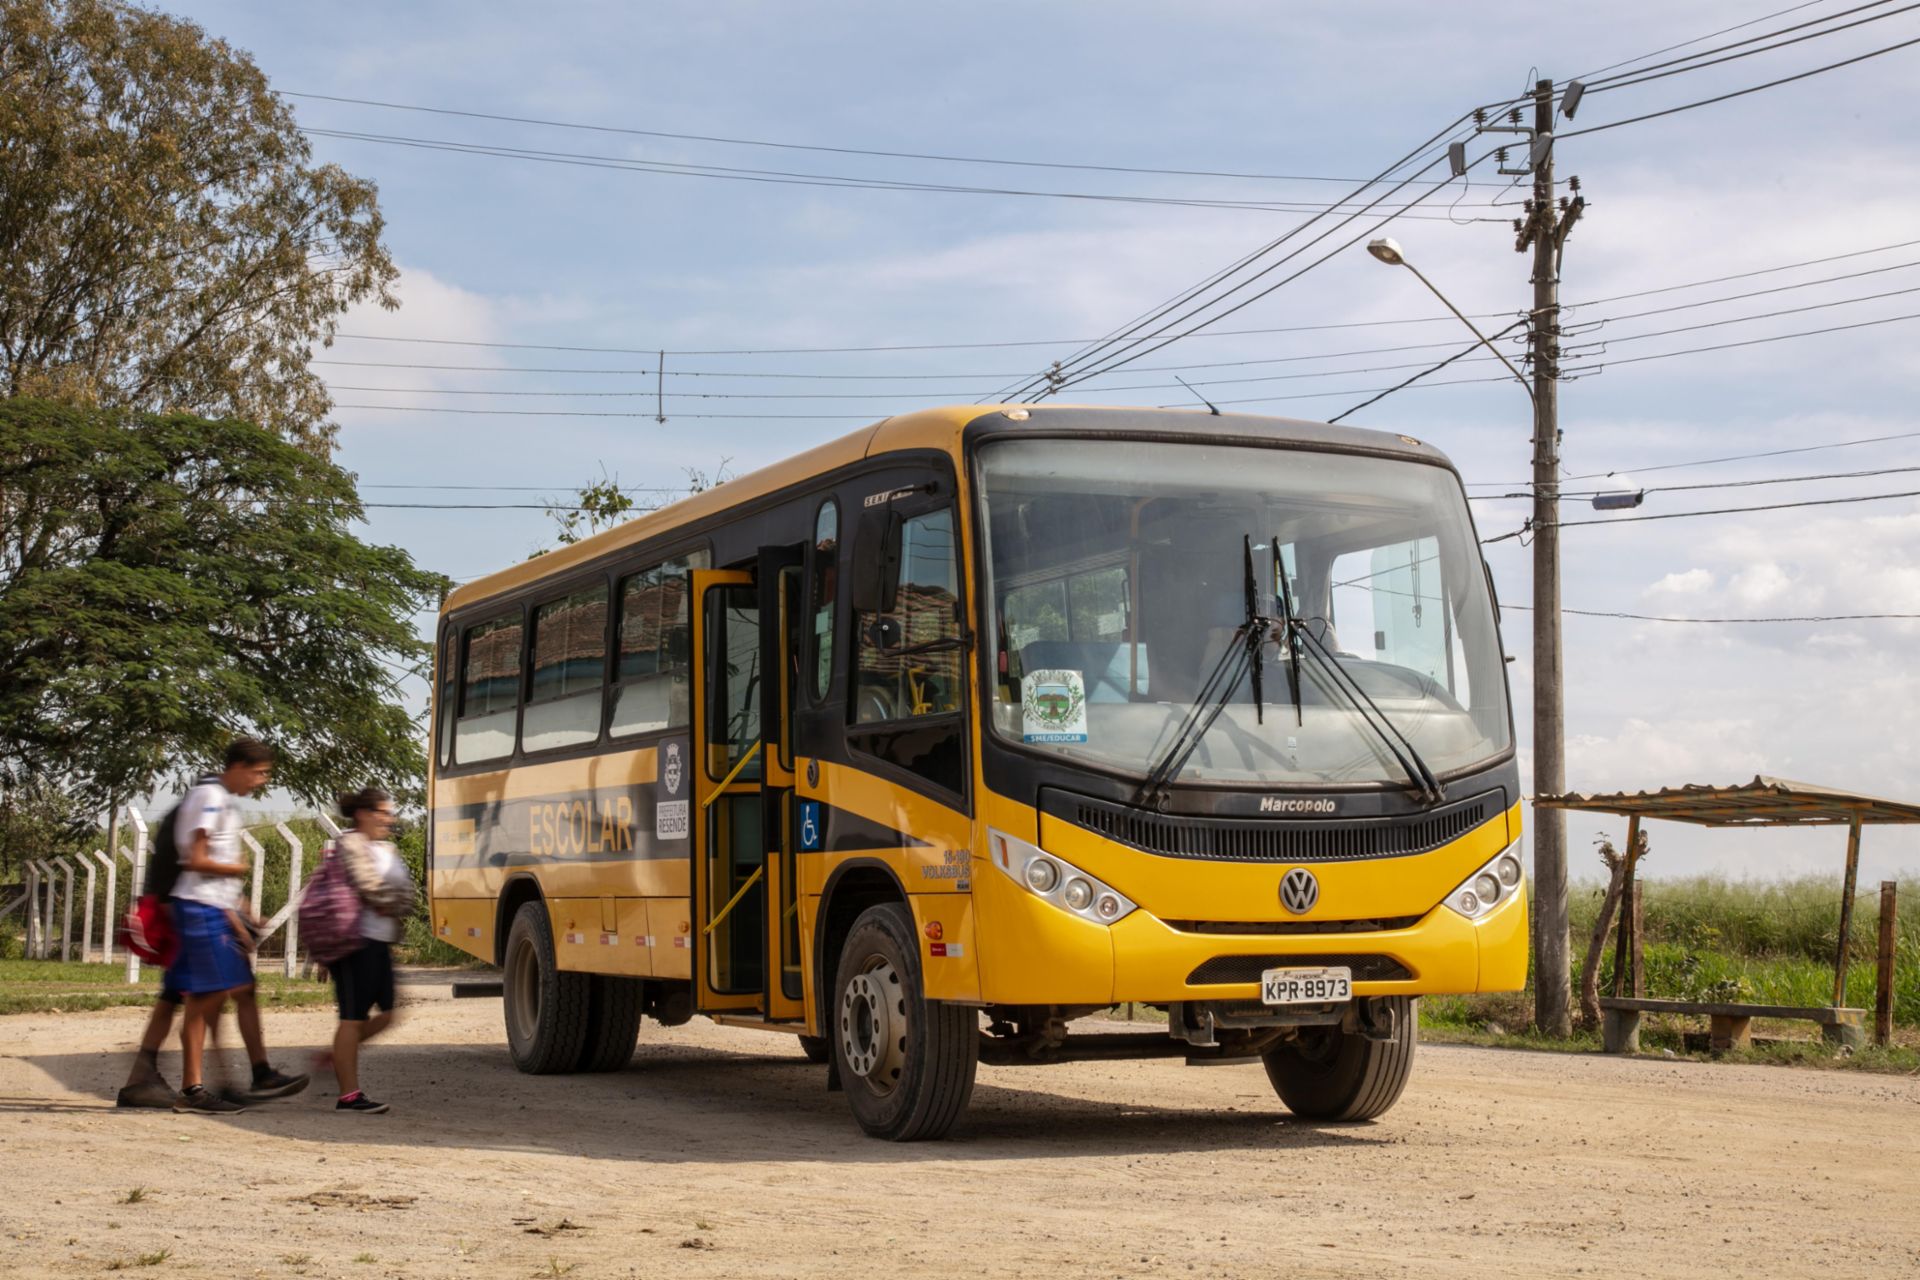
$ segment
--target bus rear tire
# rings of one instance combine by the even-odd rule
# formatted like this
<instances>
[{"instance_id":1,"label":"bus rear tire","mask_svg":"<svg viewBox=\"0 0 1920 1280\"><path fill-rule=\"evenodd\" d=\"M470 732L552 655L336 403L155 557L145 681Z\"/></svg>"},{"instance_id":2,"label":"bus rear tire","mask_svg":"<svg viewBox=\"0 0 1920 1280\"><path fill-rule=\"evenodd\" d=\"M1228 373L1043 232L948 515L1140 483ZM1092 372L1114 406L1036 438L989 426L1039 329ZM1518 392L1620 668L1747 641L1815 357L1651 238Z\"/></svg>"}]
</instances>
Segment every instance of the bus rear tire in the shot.
<instances>
[{"instance_id":1,"label":"bus rear tire","mask_svg":"<svg viewBox=\"0 0 1920 1280\"><path fill-rule=\"evenodd\" d=\"M970 1100L978 1061L978 1017L973 1009L926 1000L916 932L909 909L901 903L884 903L869 908L857 918L840 953L834 984L829 1040L839 1078L857 1121L868 1135L892 1141L936 1140L948 1134Z\"/></svg>"},{"instance_id":2,"label":"bus rear tire","mask_svg":"<svg viewBox=\"0 0 1920 1280\"><path fill-rule=\"evenodd\" d=\"M1372 1120L1393 1107L1410 1077L1417 1037L1417 1006L1410 997L1390 997L1394 1023L1391 1038L1377 1041L1337 1027L1310 1027L1262 1054L1267 1074L1278 1096L1293 1114L1305 1120L1345 1122Z\"/></svg>"},{"instance_id":3,"label":"bus rear tire","mask_svg":"<svg viewBox=\"0 0 1920 1280\"><path fill-rule=\"evenodd\" d=\"M635 1051L642 1013L643 987L640 979L598 974L589 976L588 1020L577 1069L586 1072L612 1072L622 1070L629 1064Z\"/></svg>"},{"instance_id":4,"label":"bus rear tire","mask_svg":"<svg viewBox=\"0 0 1920 1280\"><path fill-rule=\"evenodd\" d=\"M510 1054L518 1070L532 1075L570 1072L579 1064L586 1040L591 991L588 975L558 971L546 903L536 900L521 904L510 926L503 969L503 1001Z\"/></svg>"},{"instance_id":5,"label":"bus rear tire","mask_svg":"<svg viewBox=\"0 0 1920 1280\"><path fill-rule=\"evenodd\" d=\"M806 1058L811 1062L817 1064L825 1064L829 1060L832 1051L828 1038L804 1035L799 1037L799 1044Z\"/></svg>"}]
</instances>

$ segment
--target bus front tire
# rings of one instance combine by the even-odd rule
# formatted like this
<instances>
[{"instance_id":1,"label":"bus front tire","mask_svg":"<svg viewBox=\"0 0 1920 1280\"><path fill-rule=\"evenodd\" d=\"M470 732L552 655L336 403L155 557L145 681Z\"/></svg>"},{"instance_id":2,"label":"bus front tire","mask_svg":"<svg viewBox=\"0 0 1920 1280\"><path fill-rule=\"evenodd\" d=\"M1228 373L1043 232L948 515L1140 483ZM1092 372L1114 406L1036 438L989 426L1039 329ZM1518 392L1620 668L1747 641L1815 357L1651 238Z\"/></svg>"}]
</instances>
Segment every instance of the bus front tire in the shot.
<instances>
[{"instance_id":1,"label":"bus front tire","mask_svg":"<svg viewBox=\"0 0 1920 1280\"><path fill-rule=\"evenodd\" d=\"M590 975L589 981L588 1019L577 1069L586 1072L612 1072L622 1070L629 1064L635 1051L642 1013L644 990L640 979L608 975Z\"/></svg>"},{"instance_id":2,"label":"bus front tire","mask_svg":"<svg viewBox=\"0 0 1920 1280\"><path fill-rule=\"evenodd\" d=\"M1345 1122L1371 1120L1387 1112L1398 1099L1410 1076L1417 1039L1417 1006L1409 997L1390 997L1394 1031L1387 1040L1371 1040L1358 1032L1332 1027L1310 1027L1262 1054L1267 1074L1279 1098L1294 1115L1306 1120Z\"/></svg>"},{"instance_id":3,"label":"bus front tire","mask_svg":"<svg viewBox=\"0 0 1920 1280\"><path fill-rule=\"evenodd\" d=\"M518 1070L534 1075L574 1071L581 1060L587 1037L591 990L588 975L558 971L546 903L537 900L521 904L510 926L505 955L503 990L506 1028L510 1053Z\"/></svg>"},{"instance_id":4,"label":"bus front tire","mask_svg":"<svg viewBox=\"0 0 1920 1280\"><path fill-rule=\"evenodd\" d=\"M868 1135L894 1142L944 1138L965 1109L974 1084L978 1058L978 1017L973 1009L926 1000L914 920L904 903L884 903L869 908L857 918L841 951L836 972L829 1039L837 1072L857 1122Z\"/></svg>"}]
</instances>

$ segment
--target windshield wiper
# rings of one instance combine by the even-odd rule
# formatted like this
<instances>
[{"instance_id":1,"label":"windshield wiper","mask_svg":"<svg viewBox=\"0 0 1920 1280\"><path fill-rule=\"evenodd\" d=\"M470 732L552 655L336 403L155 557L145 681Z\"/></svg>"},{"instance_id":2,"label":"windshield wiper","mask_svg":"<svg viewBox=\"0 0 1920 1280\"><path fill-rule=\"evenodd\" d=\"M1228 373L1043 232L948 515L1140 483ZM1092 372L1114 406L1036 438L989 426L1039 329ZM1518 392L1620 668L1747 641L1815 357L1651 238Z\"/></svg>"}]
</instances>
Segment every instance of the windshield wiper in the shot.
<instances>
[{"instance_id":1,"label":"windshield wiper","mask_svg":"<svg viewBox=\"0 0 1920 1280\"><path fill-rule=\"evenodd\" d=\"M1423 801L1436 804L1445 799L1444 786L1411 742L1360 685L1355 677L1339 664L1337 657L1300 619L1292 619L1288 627L1290 647L1297 651L1304 640L1308 652L1319 660L1323 668L1333 677L1332 682L1348 699L1394 757Z\"/></svg>"},{"instance_id":2,"label":"windshield wiper","mask_svg":"<svg viewBox=\"0 0 1920 1280\"><path fill-rule=\"evenodd\" d=\"M1260 592L1253 574L1251 540L1243 534L1243 561L1245 620L1233 631L1219 659L1202 685L1181 724L1135 794L1133 803L1142 807L1164 809L1171 779L1177 776L1209 732L1251 667L1252 690L1257 720L1263 724L1263 648L1272 638L1276 620L1259 613Z\"/></svg>"},{"instance_id":3,"label":"windshield wiper","mask_svg":"<svg viewBox=\"0 0 1920 1280\"><path fill-rule=\"evenodd\" d=\"M1303 726L1304 722L1299 663L1298 646L1292 637L1298 622L1282 557L1280 540L1277 533L1272 536L1271 547L1274 573L1279 585L1284 631L1288 639L1289 683L1293 703L1295 707L1297 725Z\"/></svg>"}]
</instances>

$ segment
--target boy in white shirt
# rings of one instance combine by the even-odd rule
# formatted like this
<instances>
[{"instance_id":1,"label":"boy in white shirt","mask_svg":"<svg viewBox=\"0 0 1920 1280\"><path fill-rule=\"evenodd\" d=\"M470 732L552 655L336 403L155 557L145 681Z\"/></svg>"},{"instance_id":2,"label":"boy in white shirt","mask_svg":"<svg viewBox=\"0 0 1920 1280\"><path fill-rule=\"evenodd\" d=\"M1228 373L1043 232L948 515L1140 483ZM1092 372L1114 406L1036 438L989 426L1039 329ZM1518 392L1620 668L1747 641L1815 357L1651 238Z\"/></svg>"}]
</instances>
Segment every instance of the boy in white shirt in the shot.
<instances>
[{"instance_id":1,"label":"boy in white shirt","mask_svg":"<svg viewBox=\"0 0 1920 1280\"><path fill-rule=\"evenodd\" d=\"M173 833L181 870L173 885L170 905L181 950L166 974L166 989L182 996L182 1089L174 1110L227 1114L245 1110L243 1102L216 1096L204 1088L202 1071L206 1031L230 996L235 1000L240 1028L252 1062L252 1085L243 1095L248 1100L290 1095L306 1088L306 1076L290 1077L276 1071L267 1060L258 1007L254 998L253 929L240 911L242 885L249 868L239 849L240 820L235 801L265 786L274 764L271 749L256 740L242 737L228 747L223 773L194 787L178 809Z\"/></svg>"}]
</instances>

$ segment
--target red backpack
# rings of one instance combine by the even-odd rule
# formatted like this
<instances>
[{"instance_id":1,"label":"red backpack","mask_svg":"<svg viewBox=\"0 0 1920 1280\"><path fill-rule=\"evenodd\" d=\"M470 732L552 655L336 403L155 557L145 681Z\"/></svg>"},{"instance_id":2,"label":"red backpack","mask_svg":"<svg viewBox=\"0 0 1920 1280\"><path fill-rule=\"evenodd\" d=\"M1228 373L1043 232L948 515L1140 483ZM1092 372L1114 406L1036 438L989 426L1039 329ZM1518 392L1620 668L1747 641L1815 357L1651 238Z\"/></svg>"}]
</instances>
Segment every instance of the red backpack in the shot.
<instances>
[{"instance_id":1,"label":"red backpack","mask_svg":"<svg viewBox=\"0 0 1920 1280\"><path fill-rule=\"evenodd\" d=\"M363 941L359 931L361 902L348 876L335 843L330 840L324 847L321 865L309 880L301 896L298 911L300 939L314 960L322 964L330 964L358 950Z\"/></svg>"},{"instance_id":2,"label":"red backpack","mask_svg":"<svg viewBox=\"0 0 1920 1280\"><path fill-rule=\"evenodd\" d=\"M122 919L118 932L120 944L143 961L166 967L170 966L179 952L179 938L173 927L170 909L165 898L151 893L139 897Z\"/></svg>"}]
</instances>

